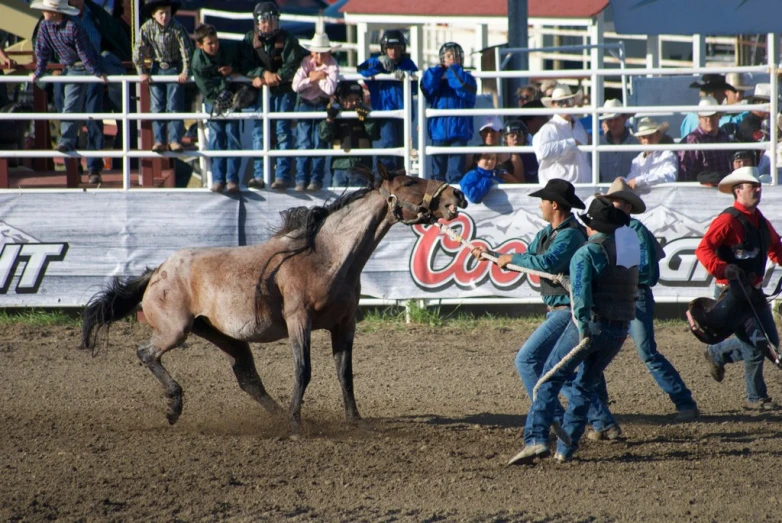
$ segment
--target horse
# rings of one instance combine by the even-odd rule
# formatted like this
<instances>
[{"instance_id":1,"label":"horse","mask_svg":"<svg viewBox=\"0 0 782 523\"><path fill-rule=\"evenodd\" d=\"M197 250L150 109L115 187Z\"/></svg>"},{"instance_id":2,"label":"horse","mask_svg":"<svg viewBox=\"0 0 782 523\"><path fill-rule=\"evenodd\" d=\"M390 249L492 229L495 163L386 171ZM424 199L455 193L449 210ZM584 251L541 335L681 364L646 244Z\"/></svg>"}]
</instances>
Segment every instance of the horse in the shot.
<instances>
[{"instance_id":1,"label":"horse","mask_svg":"<svg viewBox=\"0 0 782 523\"><path fill-rule=\"evenodd\" d=\"M379 179L372 186L347 193L324 206L290 208L282 212L282 225L269 240L259 245L221 248L184 249L176 252L154 270L148 268L140 277L115 278L90 299L82 317L82 348L95 350L100 331L137 310L139 303L153 332L149 342L138 347L137 356L160 382L167 400L167 420L174 425L183 411L183 390L162 365L161 356L184 342L191 333L208 340L227 354L240 388L271 413L284 414L277 402L266 392L256 368L249 342L270 342L290 337L295 365L295 381L288 411L292 439L301 434L301 403L311 376L310 340L312 330L323 329L329 331L347 421L354 425L361 421L354 394L352 360L357 308L361 292L360 276L366 262L393 224L431 224L440 219L451 220L468 204L462 192L446 183L407 176L403 170L390 172L378 162Z\"/></svg>"}]
</instances>

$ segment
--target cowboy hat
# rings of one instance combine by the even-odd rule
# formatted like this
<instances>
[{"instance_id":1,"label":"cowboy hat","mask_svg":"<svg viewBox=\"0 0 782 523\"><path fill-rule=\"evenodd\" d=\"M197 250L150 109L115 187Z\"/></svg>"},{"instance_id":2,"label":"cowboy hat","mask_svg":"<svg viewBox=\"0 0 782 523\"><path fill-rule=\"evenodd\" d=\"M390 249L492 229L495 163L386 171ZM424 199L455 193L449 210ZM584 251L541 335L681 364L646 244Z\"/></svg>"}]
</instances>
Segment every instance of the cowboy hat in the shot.
<instances>
[{"instance_id":1,"label":"cowboy hat","mask_svg":"<svg viewBox=\"0 0 782 523\"><path fill-rule=\"evenodd\" d=\"M732 85L726 82L724 75L718 74L704 74L701 81L704 83L695 82L691 83L689 87L692 88L697 88L703 91L707 91L730 90L734 92L737 90Z\"/></svg>"},{"instance_id":2,"label":"cowboy hat","mask_svg":"<svg viewBox=\"0 0 782 523\"><path fill-rule=\"evenodd\" d=\"M666 121L659 124L656 121L649 117L643 117L638 124L638 130L630 133L636 137L647 136L659 131L663 133L669 128L669 124Z\"/></svg>"},{"instance_id":3,"label":"cowboy hat","mask_svg":"<svg viewBox=\"0 0 782 523\"><path fill-rule=\"evenodd\" d=\"M620 228L629 224L630 218L628 214L621 210L614 207L611 201L601 196L597 196L592 201L587 212L578 216L586 226L599 232L610 234Z\"/></svg>"},{"instance_id":4,"label":"cowboy hat","mask_svg":"<svg viewBox=\"0 0 782 523\"><path fill-rule=\"evenodd\" d=\"M570 208L585 209L585 204L578 197L575 193L575 187L569 182L562 179L552 179L547 182L545 187L529 194L529 196L540 198L544 200L553 201Z\"/></svg>"},{"instance_id":5,"label":"cowboy hat","mask_svg":"<svg viewBox=\"0 0 782 523\"><path fill-rule=\"evenodd\" d=\"M169 6L171 9L171 15L173 16L178 10L180 6L180 2L173 0L147 0L142 7L142 12L143 16L147 18L151 18L154 12L159 8Z\"/></svg>"},{"instance_id":6,"label":"cowboy hat","mask_svg":"<svg viewBox=\"0 0 782 523\"><path fill-rule=\"evenodd\" d=\"M571 99L575 98L579 93L572 93L570 87L564 84L556 84L551 96L549 97L543 97L541 100L544 105L549 108L553 107L553 103Z\"/></svg>"},{"instance_id":7,"label":"cowboy hat","mask_svg":"<svg viewBox=\"0 0 782 523\"><path fill-rule=\"evenodd\" d=\"M742 167L735 170L729 175L725 177L719 182L718 189L721 192L727 194L732 194L732 190L735 185L746 183L760 184L759 173L757 167Z\"/></svg>"},{"instance_id":8,"label":"cowboy hat","mask_svg":"<svg viewBox=\"0 0 782 523\"><path fill-rule=\"evenodd\" d=\"M484 120L479 130L479 131L483 131L485 129L489 128L495 131L501 131L503 127L502 123L498 117L494 116L487 116Z\"/></svg>"},{"instance_id":9,"label":"cowboy hat","mask_svg":"<svg viewBox=\"0 0 782 523\"><path fill-rule=\"evenodd\" d=\"M740 91L748 91L753 89L753 86L749 84L749 76L745 73L730 73L726 75L726 82L732 86L735 90Z\"/></svg>"},{"instance_id":10,"label":"cowboy hat","mask_svg":"<svg viewBox=\"0 0 782 523\"><path fill-rule=\"evenodd\" d=\"M68 4L68 0L41 0L33 2L30 6L33 9L58 13L71 16L78 16L80 12L78 8L73 7Z\"/></svg>"},{"instance_id":11,"label":"cowboy hat","mask_svg":"<svg viewBox=\"0 0 782 523\"><path fill-rule=\"evenodd\" d=\"M599 119L600 121L607 120L622 116L630 117L634 115L630 113L607 113L600 116ZM620 108L624 107L622 101L615 99L609 99L604 103L603 108Z\"/></svg>"},{"instance_id":12,"label":"cowboy hat","mask_svg":"<svg viewBox=\"0 0 782 523\"><path fill-rule=\"evenodd\" d=\"M752 95L748 99L748 103L763 102L770 103L771 95L771 83L758 83L755 87Z\"/></svg>"},{"instance_id":13,"label":"cowboy hat","mask_svg":"<svg viewBox=\"0 0 782 523\"><path fill-rule=\"evenodd\" d=\"M713 96L706 96L701 98L698 104L699 108L697 112L699 117L702 116L711 116L715 115L719 113L718 109L720 105Z\"/></svg>"},{"instance_id":14,"label":"cowboy hat","mask_svg":"<svg viewBox=\"0 0 782 523\"><path fill-rule=\"evenodd\" d=\"M331 45L328 35L324 33L316 33L308 45L304 45L305 48L311 52L324 53L333 51L341 48L341 44Z\"/></svg>"},{"instance_id":15,"label":"cowboy hat","mask_svg":"<svg viewBox=\"0 0 782 523\"><path fill-rule=\"evenodd\" d=\"M620 200L631 205L630 214L640 214L646 212L646 207L643 201L628 185L623 178L616 178L609 188L607 193L603 195L598 193L594 196L602 196L611 200Z\"/></svg>"}]
</instances>

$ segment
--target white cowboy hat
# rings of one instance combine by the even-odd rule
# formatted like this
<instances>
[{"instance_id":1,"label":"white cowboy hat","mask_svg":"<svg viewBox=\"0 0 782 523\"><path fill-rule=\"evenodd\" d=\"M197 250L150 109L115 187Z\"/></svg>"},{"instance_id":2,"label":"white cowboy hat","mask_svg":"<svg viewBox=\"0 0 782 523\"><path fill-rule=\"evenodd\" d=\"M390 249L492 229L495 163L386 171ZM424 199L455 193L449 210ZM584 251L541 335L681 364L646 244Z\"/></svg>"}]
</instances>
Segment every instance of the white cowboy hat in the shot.
<instances>
[{"instance_id":1,"label":"white cowboy hat","mask_svg":"<svg viewBox=\"0 0 782 523\"><path fill-rule=\"evenodd\" d=\"M340 44L335 45L331 45L330 41L328 37L325 33L316 33L313 37L309 44L304 47L311 52L316 52L321 53L330 52L341 48Z\"/></svg>"},{"instance_id":2,"label":"white cowboy hat","mask_svg":"<svg viewBox=\"0 0 782 523\"><path fill-rule=\"evenodd\" d=\"M718 109L720 106L714 97L710 96L706 96L701 98L697 107L702 108L697 111L699 116L711 116L719 113Z\"/></svg>"},{"instance_id":3,"label":"white cowboy hat","mask_svg":"<svg viewBox=\"0 0 782 523\"><path fill-rule=\"evenodd\" d=\"M719 182L718 189L721 192L727 194L731 194L734 186L743 183L753 183L760 184L761 182L757 167L742 167L735 170L729 175L724 178Z\"/></svg>"},{"instance_id":4,"label":"white cowboy hat","mask_svg":"<svg viewBox=\"0 0 782 523\"><path fill-rule=\"evenodd\" d=\"M753 89L753 86L749 84L749 76L745 73L730 73L726 75L726 83L727 83L734 87L735 90L740 91L748 91Z\"/></svg>"},{"instance_id":5,"label":"white cowboy hat","mask_svg":"<svg viewBox=\"0 0 782 523\"><path fill-rule=\"evenodd\" d=\"M755 87L754 92L749 98L750 102L754 101L769 102L771 98L771 83L758 83Z\"/></svg>"},{"instance_id":6,"label":"white cowboy hat","mask_svg":"<svg viewBox=\"0 0 782 523\"><path fill-rule=\"evenodd\" d=\"M553 107L552 103L574 98L579 94L577 93L572 93L570 87L565 84L556 84L551 96L549 97L542 97L541 102L547 107Z\"/></svg>"},{"instance_id":7,"label":"white cowboy hat","mask_svg":"<svg viewBox=\"0 0 782 523\"><path fill-rule=\"evenodd\" d=\"M72 16L78 16L80 12L78 8L73 7L68 4L68 0L41 0L33 2L30 6L33 9L54 12Z\"/></svg>"},{"instance_id":8,"label":"white cowboy hat","mask_svg":"<svg viewBox=\"0 0 782 523\"><path fill-rule=\"evenodd\" d=\"M658 131L665 132L669 128L669 124L666 122L659 124L656 121L649 117L645 117L640 120L638 124L638 130L635 132L630 132L636 137L647 136L653 134Z\"/></svg>"},{"instance_id":9,"label":"white cowboy hat","mask_svg":"<svg viewBox=\"0 0 782 523\"><path fill-rule=\"evenodd\" d=\"M496 131L502 131L503 126L499 118L495 116L487 116L484 120L479 130L479 131L483 131L485 129L490 128Z\"/></svg>"},{"instance_id":10,"label":"white cowboy hat","mask_svg":"<svg viewBox=\"0 0 782 523\"><path fill-rule=\"evenodd\" d=\"M603 108L620 108L624 106L621 100L615 99L609 99L604 103ZM618 117L623 115L629 117L633 115L630 113L606 113L599 117L599 120L606 120Z\"/></svg>"},{"instance_id":11,"label":"white cowboy hat","mask_svg":"<svg viewBox=\"0 0 782 523\"><path fill-rule=\"evenodd\" d=\"M630 188L623 178L616 178L609 188L607 194L601 195L611 200L616 199L630 204L632 208L631 207L630 214L643 214L646 210L646 206L642 199ZM596 196L601 196L600 194L596 194Z\"/></svg>"}]
</instances>

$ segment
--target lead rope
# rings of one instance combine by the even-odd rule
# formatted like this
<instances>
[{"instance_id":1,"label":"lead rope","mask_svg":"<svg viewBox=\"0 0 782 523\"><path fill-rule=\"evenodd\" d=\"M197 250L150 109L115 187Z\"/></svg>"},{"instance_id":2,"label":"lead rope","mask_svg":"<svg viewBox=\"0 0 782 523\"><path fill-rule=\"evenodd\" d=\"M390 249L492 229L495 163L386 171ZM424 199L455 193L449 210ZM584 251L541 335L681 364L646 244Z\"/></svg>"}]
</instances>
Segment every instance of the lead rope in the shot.
<instances>
[{"instance_id":1,"label":"lead rope","mask_svg":"<svg viewBox=\"0 0 782 523\"><path fill-rule=\"evenodd\" d=\"M534 403L539 388L545 383L566 364L580 351L589 345L590 341L590 337L586 337L553 367L547 372L539 378L533 389L533 401ZM573 299L572 290L569 279L562 274L556 275L522 267L512 264L508 264L504 268L511 270L541 277L552 280L559 283L569 291L572 304ZM472 250L476 247L460 235L452 228L442 223L438 223L439 230L453 240ZM481 258L497 263L497 257L485 252L481 252Z\"/></svg>"}]
</instances>

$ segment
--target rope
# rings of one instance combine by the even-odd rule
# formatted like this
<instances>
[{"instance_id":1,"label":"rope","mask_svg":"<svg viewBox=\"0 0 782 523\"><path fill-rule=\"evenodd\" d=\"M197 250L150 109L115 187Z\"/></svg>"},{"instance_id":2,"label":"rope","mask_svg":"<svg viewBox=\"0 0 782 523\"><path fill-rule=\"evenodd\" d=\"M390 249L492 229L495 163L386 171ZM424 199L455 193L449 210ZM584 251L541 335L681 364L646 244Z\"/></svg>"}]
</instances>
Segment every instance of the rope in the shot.
<instances>
[{"instance_id":1,"label":"rope","mask_svg":"<svg viewBox=\"0 0 782 523\"><path fill-rule=\"evenodd\" d=\"M557 275L527 268L512 264L507 264L504 269L533 275L551 280L562 285L566 290L570 291L570 282L568 277L562 274ZM450 238L471 249L476 249L475 245L465 239L452 228L442 223L438 223L441 232L445 234ZM481 258L492 262L497 263L498 258L486 252L481 252Z\"/></svg>"},{"instance_id":2,"label":"rope","mask_svg":"<svg viewBox=\"0 0 782 523\"><path fill-rule=\"evenodd\" d=\"M584 348L588 346L591 340L589 337L586 337L552 368L539 378L533 389L533 402L535 401L537 393L540 387L546 382L567 363L580 351Z\"/></svg>"}]
</instances>

